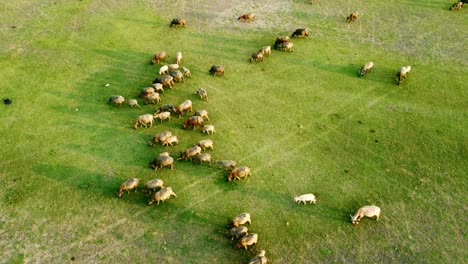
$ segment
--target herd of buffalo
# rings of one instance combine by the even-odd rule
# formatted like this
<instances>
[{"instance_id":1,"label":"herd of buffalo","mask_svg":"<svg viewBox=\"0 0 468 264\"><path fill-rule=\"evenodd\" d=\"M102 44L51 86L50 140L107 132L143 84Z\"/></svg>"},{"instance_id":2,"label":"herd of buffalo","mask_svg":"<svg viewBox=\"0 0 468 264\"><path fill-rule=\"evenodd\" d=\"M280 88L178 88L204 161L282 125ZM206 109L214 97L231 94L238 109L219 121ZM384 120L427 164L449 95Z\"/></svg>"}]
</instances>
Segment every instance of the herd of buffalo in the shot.
<instances>
[{"instance_id":1,"label":"herd of buffalo","mask_svg":"<svg viewBox=\"0 0 468 264\"><path fill-rule=\"evenodd\" d=\"M162 65L159 70L159 76L155 78L151 86L141 89L140 96L146 104L157 104L162 102L161 96L166 88L172 89L176 82L184 82L186 77L191 78L190 70L181 66L182 52L177 52L175 64ZM160 121L171 120L171 116L175 115L179 118L192 111L192 100L186 100L179 105L163 104L152 114L145 114L138 117L133 123L134 130L141 126L152 128L156 119ZM237 247L247 249L258 242L258 234L249 232L245 224L251 224L251 217L249 213L243 213L234 217L227 225L231 239L238 239ZM177 160L194 160L201 164L205 162L212 166L211 154L202 152L215 149L212 139L203 139L181 153ZM150 196L148 204L159 203L168 199L172 196L177 197L172 188L165 185L162 179L153 179L144 184L144 193ZM195 130L201 126L203 134L211 135L215 133L214 125L204 123L210 120L206 110L198 110L181 124L182 129L191 128ZM247 166L238 166L234 160L216 160L216 164L220 167L230 171L227 177L228 182L251 176L251 169ZM299 28L289 36L280 36L274 41L273 48L279 51L292 52L294 46L290 38L306 38L310 35L308 28ZM150 147L159 144L165 146L172 146L178 143L178 138L170 131L162 131L149 140ZM374 205L360 207L355 214L351 216L351 222L357 225L362 217L374 217L378 220L380 216L380 208ZM167 152L161 152L150 163L150 167L155 171L164 167L174 169L174 158ZM130 178L121 184L118 191L118 197L122 197L125 192L130 193L130 189L136 191L141 180L137 178ZM140 107L136 99L125 100L124 96L112 95L109 99L109 103L119 106L126 104L132 107ZM264 46L259 51L252 54L249 62L263 62L265 56L271 55L271 46ZM411 70L411 66L404 66L397 71L396 78L397 84L401 84ZM316 197L309 193L293 198L296 203L316 203ZM261 250L257 255L250 260L249 264L264 264L268 261L265 255L265 250ZM166 63L167 56L166 52L162 51L154 54L152 64ZM221 65L214 65L208 70L211 75L225 76L225 68ZM358 72L361 77L370 72L375 64L370 61L364 64ZM186 19L175 18L170 22L170 27L187 27ZM247 13L238 17L239 21L250 22L255 20L255 14ZM200 88L195 92L203 100L208 101L208 93L204 88ZM345 19L349 24L359 17L359 12L353 12ZM468 0L462 0L452 5L451 10L461 9Z\"/></svg>"}]
</instances>

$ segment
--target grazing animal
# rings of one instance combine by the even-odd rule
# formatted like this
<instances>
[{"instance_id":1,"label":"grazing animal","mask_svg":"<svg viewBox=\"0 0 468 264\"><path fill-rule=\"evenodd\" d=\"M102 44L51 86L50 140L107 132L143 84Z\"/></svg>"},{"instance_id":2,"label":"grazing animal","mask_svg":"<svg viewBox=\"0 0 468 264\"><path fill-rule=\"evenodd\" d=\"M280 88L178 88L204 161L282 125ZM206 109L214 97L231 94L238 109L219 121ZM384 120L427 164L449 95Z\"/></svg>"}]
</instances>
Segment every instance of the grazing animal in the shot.
<instances>
[{"instance_id":1,"label":"grazing animal","mask_svg":"<svg viewBox=\"0 0 468 264\"><path fill-rule=\"evenodd\" d=\"M398 81L398 85L400 85L402 81L406 78L407 73L409 73L411 69L411 66L404 66L406 67L401 67L398 71L396 77L397 83Z\"/></svg>"},{"instance_id":2,"label":"grazing animal","mask_svg":"<svg viewBox=\"0 0 468 264\"><path fill-rule=\"evenodd\" d=\"M150 94L155 93L153 92L157 92L156 91L154 87L146 87L145 89L144 87L140 93L140 97L144 98Z\"/></svg>"},{"instance_id":3,"label":"grazing animal","mask_svg":"<svg viewBox=\"0 0 468 264\"><path fill-rule=\"evenodd\" d=\"M186 27L186 21L185 19L175 18L171 21L170 27L174 27L172 26L179 27Z\"/></svg>"},{"instance_id":4,"label":"grazing animal","mask_svg":"<svg viewBox=\"0 0 468 264\"><path fill-rule=\"evenodd\" d=\"M174 81L179 82L184 82L184 77L182 73L178 70L172 70L171 69L170 74L174 79Z\"/></svg>"},{"instance_id":5,"label":"grazing animal","mask_svg":"<svg viewBox=\"0 0 468 264\"><path fill-rule=\"evenodd\" d=\"M223 78L224 76L225 71L224 66L220 65L213 65L210 69L209 71L214 77L216 73L219 73Z\"/></svg>"},{"instance_id":6,"label":"grazing animal","mask_svg":"<svg viewBox=\"0 0 468 264\"><path fill-rule=\"evenodd\" d=\"M160 93L155 92L150 94L149 94L144 97L145 103L146 104L154 104L159 103L161 102L161 98L159 94Z\"/></svg>"},{"instance_id":7,"label":"grazing animal","mask_svg":"<svg viewBox=\"0 0 468 264\"><path fill-rule=\"evenodd\" d=\"M238 17L238 20L243 20L243 22L247 22L254 21L255 19L255 15L252 13L247 13L245 14L244 14Z\"/></svg>"},{"instance_id":8,"label":"grazing animal","mask_svg":"<svg viewBox=\"0 0 468 264\"><path fill-rule=\"evenodd\" d=\"M172 157L170 157L169 153L165 152L163 152L154 158L150 165L154 170L155 171L160 168L167 166L172 170L174 167L173 161L174 161Z\"/></svg>"},{"instance_id":9,"label":"grazing animal","mask_svg":"<svg viewBox=\"0 0 468 264\"><path fill-rule=\"evenodd\" d=\"M159 64L161 60L164 61L165 61L167 57L167 53L165 51L161 51L161 52L155 54L152 59L152 64L157 64L155 63Z\"/></svg>"},{"instance_id":10,"label":"grazing animal","mask_svg":"<svg viewBox=\"0 0 468 264\"><path fill-rule=\"evenodd\" d=\"M153 83L152 85L152 89L153 87L155 92L159 92L164 93L164 89L162 84L160 83Z\"/></svg>"},{"instance_id":11,"label":"grazing animal","mask_svg":"<svg viewBox=\"0 0 468 264\"><path fill-rule=\"evenodd\" d=\"M191 73L189 69L185 67L181 67L182 72L184 76L189 78L193 77L191 75Z\"/></svg>"},{"instance_id":12,"label":"grazing animal","mask_svg":"<svg viewBox=\"0 0 468 264\"><path fill-rule=\"evenodd\" d=\"M280 44L277 47L278 50L283 51L292 52L293 50L293 46L294 46L292 42L284 42Z\"/></svg>"},{"instance_id":13,"label":"grazing animal","mask_svg":"<svg viewBox=\"0 0 468 264\"><path fill-rule=\"evenodd\" d=\"M201 165L204 162L210 163L209 164L211 168L211 155L207 153L201 153L203 154L198 154L196 157L196 158L200 163Z\"/></svg>"},{"instance_id":14,"label":"grazing animal","mask_svg":"<svg viewBox=\"0 0 468 264\"><path fill-rule=\"evenodd\" d=\"M125 191L129 194L131 189L132 191L134 188L136 193L137 192L137 188L139 184L140 179L136 178L130 178L120 185L120 187L118 193L118 197L121 198L123 194L124 190Z\"/></svg>"},{"instance_id":15,"label":"grazing animal","mask_svg":"<svg viewBox=\"0 0 468 264\"><path fill-rule=\"evenodd\" d=\"M154 116L150 114L145 114L140 116L139 116L135 122L134 123L134 129L137 129L138 127L138 125L142 125L146 127L147 129L147 125L149 122L150 126L150 129L153 126L154 122Z\"/></svg>"},{"instance_id":16,"label":"grazing animal","mask_svg":"<svg viewBox=\"0 0 468 264\"><path fill-rule=\"evenodd\" d=\"M164 86L168 86L171 90L174 84L174 78L170 75L163 75L158 77L153 81L153 85L155 83L160 83Z\"/></svg>"},{"instance_id":17,"label":"grazing animal","mask_svg":"<svg viewBox=\"0 0 468 264\"><path fill-rule=\"evenodd\" d=\"M125 100L123 96L117 95L113 95L108 99L110 100L108 100L110 104L113 104L118 106L119 108L125 101Z\"/></svg>"},{"instance_id":18,"label":"grazing animal","mask_svg":"<svg viewBox=\"0 0 468 264\"><path fill-rule=\"evenodd\" d=\"M316 197L312 194L303 194L305 195L301 195L294 198L294 202L299 203L303 202L305 205L307 201L308 202L311 204L314 203L315 205L316 201Z\"/></svg>"},{"instance_id":19,"label":"grazing animal","mask_svg":"<svg viewBox=\"0 0 468 264\"><path fill-rule=\"evenodd\" d=\"M177 52L176 57L176 64L180 65L181 63L182 58L182 54L179 50L179 52Z\"/></svg>"},{"instance_id":20,"label":"grazing animal","mask_svg":"<svg viewBox=\"0 0 468 264\"><path fill-rule=\"evenodd\" d=\"M186 160L188 159L192 160L192 157L194 157L201 153L202 149L198 146L195 146L188 149L187 149L183 152L181 152L180 157L179 156L178 160L182 160L182 159Z\"/></svg>"},{"instance_id":21,"label":"grazing animal","mask_svg":"<svg viewBox=\"0 0 468 264\"><path fill-rule=\"evenodd\" d=\"M148 181L144 184L145 192L149 194L153 191L157 191L155 190L158 189L163 188L164 183L163 180L159 179L156 179Z\"/></svg>"},{"instance_id":22,"label":"grazing animal","mask_svg":"<svg viewBox=\"0 0 468 264\"><path fill-rule=\"evenodd\" d=\"M155 114L157 114L161 112L165 112L167 111L173 113L177 112L176 111L175 107L171 104L165 104L163 105L157 109L156 108Z\"/></svg>"},{"instance_id":23,"label":"grazing animal","mask_svg":"<svg viewBox=\"0 0 468 264\"><path fill-rule=\"evenodd\" d=\"M192 112L192 101L190 100L185 100L184 102L179 105L180 106L175 107L175 112L178 113L178 117L180 118L183 114L185 111L190 112Z\"/></svg>"},{"instance_id":24,"label":"grazing animal","mask_svg":"<svg viewBox=\"0 0 468 264\"><path fill-rule=\"evenodd\" d=\"M208 96L207 91L203 88L199 88L196 92L196 94L200 96L200 98L205 100L208 101Z\"/></svg>"},{"instance_id":25,"label":"grazing animal","mask_svg":"<svg viewBox=\"0 0 468 264\"><path fill-rule=\"evenodd\" d=\"M369 205L371 206L364 206L358 209L354 216L350 215L352 224L358 224L361 218L365 216L370 218L375 216L377 220L379 220L381 209L378 207L374 205Z\"/></svg>"},{"instance_id":26,"label":"grazing animal","mask_svg":"<svg viewBox=\"0 0 468 264\"><path fill-rule=\"evenodd\" d=\"M374 65L372 61L370 61L366 63L361 67L360 72L360 77L364 76L366 73L370 72Z\"/></svg>"},{"instance_id":27,"label":"grazing animal","mask_svg":"<svg viewBox=\"0 0 468 264\"><path fill-rule=\"evenodd\" d=\"M346 21L349 23L353 22L358 18L359 14L359 13L360 12L356 11L352 13L347 17Z\"/></svg>"},{"instance_id":28,"label":"grazing animal","mask_svg":"<svg viewBox=\"0 0 468 264\"><path fill-rule=\"evenodd\" d=\"M206 110L199 110L195 112L194 115L195 116L200 116L205 119L208 120L209 120L208 113L208 111Z\"/></svg>"},{"instance_id":29,"label":"grazing animal","mask_svg":"<svg viewBox=\"0 0 468 264\"><path fill-rule=\"evenodd\" d=\"M204 125L203 130L202 128L202 133L213 134L216 132L215 129L216 128L212 125Z\"/></svg>"},{"instance_id":30,"label":"grazing animal","mask_svg":"<svg viewBox=\"0 0 468 264\"><path fill-rule=\"evenodd\" d=\"M171 112L165 111L167 112L163 112L156 114L154 114L154 118L160 120L160 123L162 123L164 119L165 121L166 119L170 121L171 117Z\"/></svg>"},{"instance_id":31,"label":"grazing animal","mask_svg":"<svg viewBox=\"0 0 468 264\"><path fill-rule=\"evenodd\" d=\"M196 145L202 148L203 151L207 149L215 150L214 149L214 144L212 140L208 139L203 139L205 140L200 140Z\"/></svg>"},{"instance_id":32,"label":"grazing animal","mask_svg":"<svg viewBox=\"0 0 468 264\"><path fill-rule=\"evenodd\" d=\"M167 74L169 69L168 66L169 65L165 65L161 67L159 71L159 75Z\"/></svg>"},{"instance_id":33,"label":"grazing animal","mask_svg":"<svg viewBox=\"0 0 468 264\"><path fill-rule=\"evenodd\" d=\"M279 45L280 47L282 43L289 42L290 39L289 36L280 36L282 37L278 37L275 41L274 45L275 49L278 49Z\"/></svg>"},{"instance_id":34,"label":"grazing animal","mask_svg":"<svg viewBox=\"0 0 468 264\"><path fill-rule=\"evenodd\" d=\"M232 241L235 237L237 240L237 238L245 236L247 233L248 235L248 228L244 226L237 226L239 227L234 227L229 230L229 234L231 235L231 239Z\"/></svg>"},{"instance_id":35,"label":"grazing animal","mask_svg":"<svg viewBox=\"0 0 468 264\"><path fill-rule=\"evenodd\" d=\"M260 51L255 53L254 52L251 56L250 61L251 64L254 61L259 62L263 62L264 60L264 56L262 52Z\"/></svg>"},{"instance_id":36,"label":"grazing animal","mask_svg":"<svg viewBox=\"0 0 468 264\"><path fill-rule=\"evenodd\" d=\"M173 146L173 144L178 144L178 140L177 136L173 135L171 136L170 136L163 141L161 141L163 146L169 146L167 145Z\"/></svg>"},{"instance_id":37,"label":"grazing animal","mask_svg":"<svg viewBox=\"0 0 468 264\"><path fill-rule=\"evenodd\" d=\"M244 247L245 251L246 250L248 249L247 246L251 246L257 244L258 238L258 234L254 233L250 233L252 234L248 234L241 238L238 242L237 247L240 248Z\"/></svg>"},{"instance_id":38,"label":"grazing animal","mask_svg":"<svg viewBox=\"0 0 468 264\"><path fill-rule=\"evenodd\" d=\"M291 37L302 37L307 38L309 35L309 30L306 28L298 28L300 29L296 29L292 34Z\"/></svg>"},{"instance_id":39,"label":"grazing animal","mask_svg":"<svg viewBox=\"0 0 468 264\"><path fill-rule=\"evenodd\" d=\"M193 129L195 129L199 127L200 125L204 125L204 121L202 117L198 116L191 116L193 117L189 117L183 124L183 129L187 129L188 128L193 127Z\"/></svg>"},{"instance_id":40,"label":"grazing animal","mask_svg":"<svg viewBox=\"0 0 468 264\"><path fill-rule=\"evenodd\" d=\"M235 227L239 227L240 225L249 224L250 226L251 222L251 215L248 213L241 213L235 217L228 223L227 227L231 227L231 226Z\"/></svg>"},{"instance_id":41,"label":"grazing animal","mask_svg":"<svg viewBox=\"0 0 468 264\"><path fill-rule=\"evenodd\" d=\"M248 264L266 264L268 261L266 257L265 256L265 250L261 250L259 254L258 254L249 261Z\"/></svg>"},{"instance_id":42,"label":"grazing animal","mask_svg":"<svg viewBox=\"0 0 468 264\"><path fill-rule=\"evenodd\" d=\"M169 66L168 64L168 69L171 70L178 70L179 68L179 64L170 64Z\"/></svg>"},{"instance_id":43,"label":"grazing animal","mask_svg":"<svg viewBox=\"0 0 468 264\"><path fill-rule=\"evenodd\" d=\"M264 55L271 55L271 46L265 46L261 48L260 52Z\"/></svg>"},{"instance_id":44,"label":"grazing animal","mask_svg":"<svg viewBox=\"0 0 468 264\"><path fill-rule=\"evenodd\" d=\"M246 166L241 166L243 167L238 167L233 169L230 173L228 177L228 182L230 182L235 179L241 180L239 179L244 178L248 177L246 176L251 176L250 168Z\"/></svg>"},{"instance_id":45,"label":"grazing animal","mask_svg":"<svg viewBox=\"0 0 468 264\"><path fill-rule=\"evenodd\" d=\"M464 3L463 1L459 1L455 3L451 6L450 10L452 11L455 10L459 10L463 7Z\"/></svg>"},{"instance_id":46,"label":"grazing animal","mask_svg":"<svg viewBox=\"0 0 468 264\"><path fill-rule=\"evenodd\" d=\"M171 135L172 137L172 132L170 131L163 131L165 132L161 132L155 135L154 136L149 142L150 147L151 146L155 146L154 145L159 142L163 142L167 140Z\"/></svg>"},{"instance_id":47,"label":"grazing animal","mask_svg":"<svg viewBox=\"0 0 468 264\"><path fill-rule=\"evenodd\" d=\"M160 201L164 201L163 202L168 199L172 196L177 197L177 196L173 191L171 187L163 187L163 188L155 193L150 200L148 204L151 205L156 201L158 206Z\"/></svg>"},{"instance_id":48,"label":"grazing animal","mask_svg":"<svg viewBox=\"0 0 468 264\"><path fill-rule=\"evenodd\" d=\"M226 170L231 169L231 170L235 168L236 166L236 162L231 160L217 160L216 163L217 164L221 167L219 168L224 168Z\"/></svg>"},{"instance_id":49,"label":"grazing animal","mask_svg":"<svg viewBox=\"0 0 468 264\"><path fill-rule=\"evenodd\" d=\"M135 99L129 99L128 102L129 106L132 107L136 107L140 108L140 107L137 100Z\"/></svg>"}]
</instances>

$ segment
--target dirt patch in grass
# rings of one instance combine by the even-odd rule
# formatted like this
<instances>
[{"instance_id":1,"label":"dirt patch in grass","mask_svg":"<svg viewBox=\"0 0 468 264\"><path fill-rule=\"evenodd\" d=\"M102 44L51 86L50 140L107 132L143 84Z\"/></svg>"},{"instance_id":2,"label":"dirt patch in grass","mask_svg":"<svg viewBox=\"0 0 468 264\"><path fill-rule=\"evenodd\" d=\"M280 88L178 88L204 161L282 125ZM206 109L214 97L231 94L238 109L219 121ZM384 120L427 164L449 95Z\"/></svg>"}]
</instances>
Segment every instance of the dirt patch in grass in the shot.
<instances>
[{"instance_id":1,"label":"dirt patch in grass","mask_svg":"<svg viewBox=\"0 0 468 264\"><path fill-rule=\"evenodd\" d=\"M238 29L265 29L286 30L290 31L292 27L291 22L286 19L290 16L285 15L292 10L292 1L274 1L270 0L260 3L256 2L232 1L219 1L212 1L209 5L198 5L197 8L190 7L190 11L186 13L187 17L199 20L202 19L202 23L211 28ZM236 19L244 13L253 13L257 19L251 22L245 22Z\"/></svg>"}]
</instances>

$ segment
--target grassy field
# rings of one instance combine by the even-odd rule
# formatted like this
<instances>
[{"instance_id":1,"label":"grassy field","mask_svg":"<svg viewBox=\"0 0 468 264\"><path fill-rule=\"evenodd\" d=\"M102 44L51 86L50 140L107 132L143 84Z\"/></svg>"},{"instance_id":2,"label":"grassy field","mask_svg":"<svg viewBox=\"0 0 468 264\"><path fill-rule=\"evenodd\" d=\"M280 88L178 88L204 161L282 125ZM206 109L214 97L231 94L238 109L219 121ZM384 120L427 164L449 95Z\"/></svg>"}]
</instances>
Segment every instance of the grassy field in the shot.
<instances>
[{"instance_id":1,"label":"grassy field","mask_svg":"<svg viewBox=\"0 0 468 264\"><path fill-rule=\"evenodd\" d=\"M468 35L467 9L449 12L449 8L454 1L417 0L387 1L319 1L312 5L307 1L148 1L83 0L25 1L0 2L0 99L10 98L14 103L0 106L0 241L1 263L245 263L263 248L272 263L464 263L468 257L466 212L468 153L467 83L468 57L465 43ZM140 99L141 108L115 107L106 102L113 93L132 99L156 77L160 65L150 65L151 56L162 49L170 55L167 63L174 63L177 50L184 54L182 65L190 69L193 77L162 94L163 103L178 104L187 99L193 100L194 110L207 109L218 133L204 136L200 130L182 130L183 117L150 128L133 129L131 124L140 114L153 113L157 105L144 105ZM205 137L215 141L215 149L207 151L215 159L231 159L252 168L252 178L228 183L226 171L212 167L177 160L174 170L152 171L148 163L160 152L167 151L175 156ZM156 178L162 179L179 195L159 205L147 206L148 197L139 192L117 198L118 185L130 177L139 177L143 182ZM244 211L252 215L251 232L259 234L259 243L249 251L237 249L226 233L226 221ZM293 39L294 53L275 51L261 63L248 63L250 54L301 27L309 27L311 34L308 39ZM382 209L381 220L363 219L359 225L352 226L349 215L362 205L375 204ZM148 141L154 134L169 129L179 137L179 145L148 147ZM313 192L318 200L316 205L296 205L293 196ZM398 87L394 77L399 67L407 65L414 67L403 84ZM221 63L226 69L225 78L209 76L208 68ZM358 78L358 69L367 61L374 61L375 69L363 78ZM168 26L173 17L184 17L189 22L187 28L174 29ZM257 21L242 24L237 17L244 12L255 12ZM346 16L357 9L361 15L352 25L345 22ZM204 86L210 97L208 102L201 100L194 92Z\"/></svg>"}]
</instances>

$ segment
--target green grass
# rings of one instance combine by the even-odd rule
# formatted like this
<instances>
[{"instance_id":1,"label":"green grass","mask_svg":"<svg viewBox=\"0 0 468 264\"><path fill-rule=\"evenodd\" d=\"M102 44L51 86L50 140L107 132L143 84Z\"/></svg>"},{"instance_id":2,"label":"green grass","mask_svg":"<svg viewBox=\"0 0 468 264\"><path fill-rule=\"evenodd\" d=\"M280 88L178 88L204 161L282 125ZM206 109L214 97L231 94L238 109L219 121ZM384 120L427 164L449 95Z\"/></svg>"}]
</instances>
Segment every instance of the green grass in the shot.
<instances>
[{"instance_id":1,"label":"green grass","mask_svg":"<svg viewBox=\"0 0 468 264\"><path fill-rule=\"evenodd\" d=\"M0 5L0 99L11 98L14 104L0 106L0 224L2 263L65 263L73 258L80 263L154 262L159 263L245 263L263 248L272 263L462 263L467 258L466 213L467 124L466 77L468 59L463 44L466 34L466 9L449 12L450 1L322 2L311 5L306 1L272 2L249 4L241 2L177 1L78 1L17 1ZM132 99L155 78L160 65L150 65L151 54L162 50L169 54L168 63L174 63L176 51L183 51L183 65L191 70L193 77L162 94L163 103L178 104L187 99L193 100L194 110L207 109L218 133L208 136L196 131L181 129L182 118L147 129L134 130L131 125L138 115L153 112L157 106L140 103L141 109L107 105L109 95L119 94ZM177 161L174 170L152 171L148 164L159 152L168 151L174 156L203 138L214 139L213 159L231 159L252 168L252 178L227 184L227 173L220 168ZM140 177L143 182L155 178L162 178L179 195L157 206L147 206L147 198L140 192L117 198L119 184L131 177ZM250 251L236 249L226 234L225 222L241 212L250 212L252 216L250 231L259 233L259 244ZM300 27L309 27L311 35L308 39L294 39L294 53L275 52L262 63L248 63L249 54ZM382 220L365 219L357 226L350 225L349 214L366 204L376 204L382 208ZM148 141L156 132L171 129L179 138L179 145L172 147L148 147ZM296 205L293 196L310 192L317 195L317 205ZM409 64L414 68L401 86L396 86L394 76L398 68ZM368 60L374 61L375 69L363 78L357 76L358 69ZM215 64L226 66L225 78L209 76L208 69ZM181 16L188 20L188 28L170 29L170 19ZM241 12L255 12L258 19L250 24L236 21ZM207 103L194 94L198 87L206 88L210 97ZM344 18L357 9L362 14L355 23L347 24Z\"/></svg>"}]
</instances>

